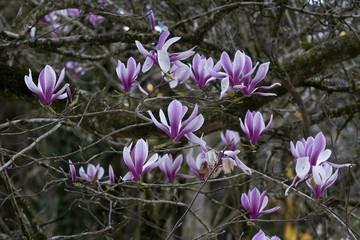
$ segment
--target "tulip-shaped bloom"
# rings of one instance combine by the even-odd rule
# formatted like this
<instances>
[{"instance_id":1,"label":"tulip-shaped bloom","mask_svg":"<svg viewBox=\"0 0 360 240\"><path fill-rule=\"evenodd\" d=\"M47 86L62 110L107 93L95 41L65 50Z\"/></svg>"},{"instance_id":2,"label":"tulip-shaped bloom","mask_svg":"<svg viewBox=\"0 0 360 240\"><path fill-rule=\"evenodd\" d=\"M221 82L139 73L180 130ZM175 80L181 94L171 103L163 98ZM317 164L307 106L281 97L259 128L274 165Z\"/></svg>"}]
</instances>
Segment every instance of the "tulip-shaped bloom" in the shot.
<instances>
[{"instance_id":1,"label":"tulip-shaped bloom","mask_svg":"<svg viewBox=\"0 0 360 240\"><path fill-rule=\"evenodd\" d=\"M269 68L269 62L261 64L259 68L255 77L251 81L251 76L255 71L257 67L258 63L253 68L251 58L244 53L238 50L234 56L234 60L232 63L229 56L226 52L222 52L221 59L222 67L225 69L226 73L221 72L217 73L209 69L211 75L217 78L223 79L221 83L221 97L225 96L226 91L240 92L246 95L253 95L272 96L277 94L256 92L259 89L269 89L281 84L277 83L270 86L261 86L256 88L256 85L263 80L266 75Z\"/></svg>"},{"instance_id":2,"label":"tulip-shaped bloom","mask_svg":"<svg viewBox=\"0 0 360 240\"><path fill-rule=\"evenodd\" d=\"M154 14L151 8L148 12L149 22L150 20L150 26L151 30L155 30L155 19Z\"/></svg>"},{"instance_id":3,"label":"tulip-shaped bloom","mask_svg":"<svg viewBox=\"0 0 360 240\"><path fill-rule=\"evenodd\" d=\"M194 73L191 72L191 76L192 80L196 83L199 88L202 89L204 88L206 84L214 80L216 79L209 73L208 69L210 69L214 72L217 73L220 71L221 67L221 61L217 62L215 66L214 65L214 60L211 58L206 59L206 57L196 54L194 57L192 62L192 66Z\"/></svg>"},{"instance_id":4,"label":"tulip-shaped bloom","mask_svg":"<svg viewBox=\"0 0 360 240\"><path fill-rule=\"evenodd\" d=\"M139 62L136 66L136 60L135 62L134 58L130 57L127 62L127 67L119 60L118 59L118 64L116 70L117 75L123 86L125 92L128 92L133 84L136 84L141 92L147 95L148 93L141 87L139 83L135 80L140 72L141 65Z\"/></svg>"},{"instance_id":5,"label":"tulip-shaped bloom","mask_svg":"<svg viewBox=\"0 0 360 240\"><path fill-rule=\"evenodd\" d=\"M136 45L138 49L146 58L142 68L142 72L145 72L149 70L153 64L158 65L161 69L163 73L167 73L170 69L170 64L174 62L179 60L183 60L189 57L194 54L193 48L183 52L169 54L167 51L170 46L171 45L181 39L181 37L173 37L166 41L166 40L170 34L169 31L165 31L160 35L158 43L156 47L156 52L152 50L150 52L146 50L143 46L139 41L135 41Z\"/></svg>"},{"instance_id":6,"label":"tulip-shaped bloom","mask_svg":"<svg viewBox=\"0 0 360 240\"><path fill-rule=\"evenodd\" d=\"M104 20L104 17L103 16L91 14L89 17L89 22L95 27L99 24Z\"/></svg>"},{"instance_id":7,"label":"tulip-shaped bloom","mask_svg":"<svg viewBox=\"0 0 360 240\"><path fill-rule=\"evenodd\" d=\"M224 135L222 131L221 133L221 137L222 141L231 151L235 151L239 142L240 142L240 137L238 132L230 130L226 130Z\"/></svg>"},{"instance_id":8,"label":"tulip-shaped bloom","mask_svg":"<svg viewBox=\"0 0 360 240\"><path fill-rule=\"evenodd\" d=\"M180 84L184 82L190 77L191 71L188 65L185 64L179 61L175 61L171 67L169 75L170 75L172 79L169 79L168 76L163 74L164 78L164 80L168 82L171 89L172 88L173 89L178 87Z\"/></svg>"},{"instance_id":9,"label":"tulip-shaped bloom","mask_svg":"<svg viewBox=\"0 0 360 240\"><path fill-rule=\"evenodd\" d=\"M163 131L173 140L177 141L185 135L190 141L200 144L201 139L196 136L193 132L198 130L202 126L204 122L204 118L201 114L197 115L198 113L198 108L197 104L196 104L192 113L188 119L182 122L182 120L186 113L188 109L187 107L182 105L179 101L173 100L168 107L168 116L170 124L169 125L165 116L164 112L160 109L159 113L161 122L162 123L158 122L150 110L148 112L151 118L155 125Z\"/></svg>"},{"instance_id":10,"label":"tulip-shaped bloom","mask_svg":"<svg viewBox=\"0 0 360 240\"><path fill-rule=\"evenodd\" d=\"M222 72L217 72L207 67L207 69L209 72L213 77L223 79L221 83L221 93L220 98L224 97L226 95L225 91L235 91L231 88L236 85L240 85L241 83L240 77L242 73L245 63L245 53L241 52L237 50L234 57L234 61L232 63L229 56L225 51L222 53L220 62L226 73Z\"/></svg>"},{"instance_id":11,"label":"tulip-shaped bloom","mask_svg":"<svg viewBox=\"0 0 360 240\"><path fill-rule=\"evenodd\" d=\"M63 68L61 72L58 80L56 82L56 74L52 67L47 65L40 73L38 80L38 85L36 86L32 78L31 71L29 68L29 76L25 76L25 82L27 87L33 92L39 96L41 100L44 105L49 105L56 99L62 99L67 98L67 93L64 93L69 86L69 84L65 84L59 91L55 93L55 92L59 87L63 81L65 74L65 68Z\"/></svg>"},{"instance_id":12,"label":"tulip-shaped bloom","mask_svg":"<svg viewBox=\"0 0 360 240\"><path fill-rule=\"evenodd\" d=\"M296 158L296 165L295 169L297 174L294 179L291 185L286 189L285 194L286 195L288 194L288 190L293 186L305 180L309 175L313 174L314 167L319 166L323 164L329 165L335 168L340 168L350 166L350 164L337 164L331 163L327 161L331 154L331 150L325 149L326 145L326 140L324 135L320 132L316 135L315 139L312 137L307 138L307 140L303 139L297 142L295 148L294 143L290 142L290 146L292 155Z\"/></svg>"},{"instance_id":13,"label":"tulip-shaped bloom","mask_svg":"<svg viewBox=\"0 0 360 240\"><path fill-rule=\"evenodd\" d=\"M108 183L113 184L115 183L115 178L113 169L111 165L109 165L109 179Z\"/></svg>"},{"instance_id":14,"label":"tulip-shaped bloom","mask_svg":"<svg viewBox=\"0 0 360 240\"><path fill-rule=\"evenodd\" d=\"M261 113L259 112L254 112L256 111L251 112L248 110L247 114L246 114L244 122L240 119L240 125L244 133L246 134L250 141L253 145L257 144L259 138L264 132L268 130L272 123L273 117L273 115L271 115L269 122L266 127Z\"/></svg>"},{"instance_id":15,"label":"tulip-shaped bloom","mask_svg":"<svg viewBox=\"0 0 360 240\"><path fill-rule=\"evenodd\" d=\"M66 69L67 67L67 74L71 77L76 79L80 77L85 74L85 71L83 67L79 65L79 62L75 61L68 61L65 64Z\"/></svg>"},{"instance_id":16,"label":"tulip-shaped bloom","mask_svg":"<svg viewBox=\"0 0 360 240\"><path fill-rule=\"evenodd\" d=\"M82 179L86 180L87 181L91 181L89 182L95 181L101 179L104 173L104 169L98 163L96 167L92 164L90 162L87 166L87 170L86 173L84 169L82 166L79 170L79 173Z\"/></svg>"},{"instance_id":17,"label":"tulip-shaped bloom","mask_svg":"<svg viewBox=\"0 0 360 240\"><path fill-rule=\"evenodd\" d=\"M266 194L266 190L260 195L259 189L255 188L251 191L249 189L248 194L243 193L241 196L241 201L242 205L249 214L250 215L250 219L257 219L260 215L264 214L268 214L274 212L280 208L279 206L266 210L264 210L264 209L268 203L268 197L264 195Z\"/></svg>"},{"instance_id":18,"label":"tulip-shaped bloom","mask_svg":"<svg viewBox=\"0 0 360 240\"><path fill-rule=\"evenodd\" d=\"M144 139L139 139L130 153L131 148L133 143L131 143L129 147L124 147L123 151L123 155L124 161L130 171L123 177L124 181L132 179L139 180L142 178L145 173L157 167L159 163L158 160L158 154L154 154L151 158L147 160L148 156L148 142L143 140Z\"/></svg>"},{"instance_id":19,"label":"tulip-shaped bloom","mask_svg":"<svg viewBox=\"0 0 360 240\"><path fill-rule=\"evenodd\" d=\"M276 236L270 237L272 238L267 237L263 231L261 230L251 239L254 240L280 240L280 238Z\"/></svg>"},{"instance_id":20,"label":"tulip-shaped bloom","mask_svg":"<svg viewBox=\"0 0 360 240\"><path fill-rule=\"evenodd\" d=\"M180 155L173 161L173 158L171 154L165 154L159 161L159 167L160 169L164 174L165 175L168 182L171 183L173 182L175 177L188 178L192 178L193 176L182 174L177 174L177 173L180 169L183 161L183 157L184 156Z\"/></svg>"},{"instance_id":21,"label":"tulip-shaped bloom","mask_svg":"<svg viewBox=\"0 0 360 240\"><path fill-rule=\"evenodd\" d=\"M313 177L307 180L306 182L309 188L313 191L315 198L321 198L322 195L324 191L332 185L333 185L336 180L338 176L338 169L336 170L334 174L332 174L333 170L332 166L328 164L323 163L322 165L312 167L312 171Z\"/></svg>"},{"instance_id":22,"label":"tulip-shaped bloom","mask_svg":"<svg viewBox=\"0 0 360 240\"><path fill-rule=\"evenodd\" d=\"M74 165L71 160L69 160L69 164L71 176L72 178L72 182L76 182L77 181L76 170Z\"/></svg>"},{"instance_id":23,"label":"tulip-shaped bloom","mask_svg":"<svg viewBox=\"0 0 360 240\"><path fill-rule=\"evenodd\" d=\"M188 154L187 157L187 162L190 168L190 170L195 176L199 178L199 180L203 180L204 179L204 175L202 174L200 174L200 169L203 162L206 162L206 157L204 152L201 153L197 155L196 160L193 158L191 154Z\"/></svg>"},{"instance_id":24,"label":"tulip-shaped bloom","mask_svg":"<svg viewBox=\"0 0 360 240\"><path fill-rule=\"evenodd\" d=\"M269 62L261 64L257 70L257 72L254 78L252 80L251 76L255 71L257 67L258 64L255 65L255 67L252 67L252 61L250 57L246 55L245 60L245 65L242 73L242 77L240 81L240 84L232 86L238 92L240 92L245 95L251 95L272 96L276 96L276 94L274 93L269 93L257 92L258 89L264 89L266 90L271 89L277 85L281 86L281 84L280 83L276 83L269 86L264 86L256 87L265 77L268 71L269 67Z\"/></svg>"},{"instance_id":25,"label":"tulip-shaped bloom","mask_svg":"<svg viewBox=\"0 0 360 240\"><path fill-rule=\"evenodd\" d=\"M325 149L326 145L326 140L324 135L320 132L316 135L315 139L312 137L308 137L306 141L304 138L300 141L297 141L296 146L296 148L293 143L294 142L290 142L290 146L292 155L297 159L304 157L308 157L310 162L310 166L315 166L320 164L325 161L327 161L331 154L331 150L327 149Z\"/></svg>"}]
</instances>

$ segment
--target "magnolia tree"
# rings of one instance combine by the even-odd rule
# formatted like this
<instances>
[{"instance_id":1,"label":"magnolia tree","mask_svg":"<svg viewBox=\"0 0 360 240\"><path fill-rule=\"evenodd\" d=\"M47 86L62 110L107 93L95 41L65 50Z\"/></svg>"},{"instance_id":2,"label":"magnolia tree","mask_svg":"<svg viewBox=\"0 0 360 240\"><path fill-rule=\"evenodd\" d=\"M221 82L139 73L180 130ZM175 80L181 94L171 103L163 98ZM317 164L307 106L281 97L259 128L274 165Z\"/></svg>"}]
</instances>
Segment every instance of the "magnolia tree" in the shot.
<instances>
[{"instance_id":1,"label":"magnolia tree","mask_svg":"<svg viewBox=\"0 0 360 240\"><path fill-rule=\"evenodd\" d=\"M186 1L127 1L95 0L65 1L65 0L0 1L0 95L2 99L0 134L1 145L0 178L1 200L0 239L278 239L360 239L359 182L360 171L357 165L359 150L359 103L360 7L358 1Z\"/></svg>"}]
</instances>

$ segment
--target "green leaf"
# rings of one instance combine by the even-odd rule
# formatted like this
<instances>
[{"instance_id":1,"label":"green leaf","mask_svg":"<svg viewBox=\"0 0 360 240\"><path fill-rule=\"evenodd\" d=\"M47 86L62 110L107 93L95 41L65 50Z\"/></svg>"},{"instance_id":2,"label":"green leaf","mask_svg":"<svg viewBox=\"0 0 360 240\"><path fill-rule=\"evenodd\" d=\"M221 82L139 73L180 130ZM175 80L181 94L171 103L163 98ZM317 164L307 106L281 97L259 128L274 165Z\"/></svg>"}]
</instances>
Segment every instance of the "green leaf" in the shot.
<instances>
[{"instance_id":1,"label":"green leaf","mask_svg":"<svg viewBox=\"0 0 360 240\"><path fill-rule=\"evenodd\" d=\"M234 97L235 95L235 93L230 91L226 91L226 94L230 97Z\"/></svg>"}]
</instances>

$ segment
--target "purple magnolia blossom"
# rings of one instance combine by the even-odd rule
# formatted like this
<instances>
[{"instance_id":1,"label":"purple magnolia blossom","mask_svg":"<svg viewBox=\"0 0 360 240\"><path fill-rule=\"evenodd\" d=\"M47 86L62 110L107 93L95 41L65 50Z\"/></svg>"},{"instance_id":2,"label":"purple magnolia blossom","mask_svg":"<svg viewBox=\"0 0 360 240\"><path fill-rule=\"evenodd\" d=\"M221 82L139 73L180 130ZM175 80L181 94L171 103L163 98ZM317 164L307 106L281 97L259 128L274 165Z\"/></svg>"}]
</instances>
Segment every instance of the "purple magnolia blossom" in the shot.
<instances>
[{"instance_id":1,"label":"purple magnolia blossom","mask_svg":"<svg viewBox=\"0 0 360 240\"><path fill-rule=\"evenodd\" d=\"M274 93L269 93L257 92L258 89L264 89L266 90L274 88L277 85L281 86L281 84L279 83L275 83L269 86L264 86L256 87L256 85L260 83L265 77L268 71L269 67L269 62L261 64L257 70L257 72L254 78L251 78L252 73L256 70L258 64L256 64L252 69L252 61L250 57L246 55L245 60L245 65L242 73L242 77L239 85L234 85L233 88L245 95L251 95L272 96L276 96L276 94Z\"/></svg>"},{"instance_id":2,"label":"purple magnolia blossom","mask_svg":"<svg viewBox=\"0 0 360 240\"><path fill-rule=\"evenodd\" d=\"M98 163L96 167L92 164L90 162L87 166L87 169L85 173L85 171L83 167L82 166L79 170L79 173L82 179L83 179L90 182L101 179L104 174L104 169Z\"/></svg>"},{"instance_id":3,"label":"purple magnolia blossom","mask_svg":"<svg viewBox=\"0 0 360 240\"><path fill-rule=\"evenodd\" d=\"M145 72L149 70L153 64L158 65L161 69L163 73L167 73L170 69L170 64L174 62L179 60L183 60L189 57L194 54L193 48L183 52L169 54L167 51L170 46L171 45L179 40L182 37L173 37L166 41L171 32L165 31L160 35L158 43L156 47L156 52L152 50L150 52L146 50L143 46L139 41L135 41L136 45L138 49L146 58L142 68L142 72Z\"/></svg>"},{"instance_id":4,"label":"purple magnolia blossom","mask_svg":"<svg viewBox=\"0 0 360 240\"><path fill-rule=\"evenodd\" d=\"M195 160L190 153L189 155L188 153L187 158L187 162L190 168L190 170L193 174L199 178L199 180L203 180L204 179L204 175L202 174L200 174L200 168L204 161L205 163L206 161L205 153L203 152L199 154L198 155Z\"/></svg>"},{"instance_id":5,"label":"purple magnolia blossom","mask_svg":"<svg viewBox=\"0 0 360 240\"><path fill-rule=\"evenodd\" d=\"M168 74L163 74L164 76L164 80L168 82L171 89L172 88L173 89L178 87L180 84L184 82L190 77L191 71L188 65L185 64L179 61L175 61L170 69L170 73ZM169 79L168 75L170 75L172 79Z\"/></svg>"},{"instance_id":6,"label":"purple magnolia blossom","mask_svg":"<svg viewBox=\"0 0 360 240\"><path fill-rule=\"evenodd\" d=\"M56 99L63 99L68 97L68 94L63 92L69 87L69 84L65 84L56 94L55 92L59 87L63 81L65 74L65 68L63 68L61 72L58 80L56 82L56 74L52 67L48 65L41 71L38 80L38 85L36 86L33 81L30 68L29 71L29 76L25 76L25 82L27 87L33 92L39 96L41 100L44 105L49 105Z\"/></svg>"},{"instance_id":7,"label":"purple magnolia blossom","mask_svg":"<svg viewBox=\"0 0 360 240\"><path fill-rule=\"evenodd\" d=\"M66 10L67 16L70 17L76 16L76 17L80 16L81 12L82 11L76 8L69 8L67 9Z\"/></svg>"},{"instance_id":8,"label":"purple magnolia blossom","mask_svg":"<svg viewBox=\"0 0 360 240\"><path fill-rule=\"evenodd\" d=\"M248 211L250 216L250 219L257 219L260 215L265 214L273 213L274 212L280 208L279 206L266 210L264 210L264 209L268 203L268 197L264 195L266 194L266 190L260 195L259 189L255 188L254 189L250 191L249 189L248 194L243 193L241 196L241 202L246 211Z\"/></svg>"},{"instance_id":9,"label":"purple magnolia blossom","mask_svg":"<svg viewBox=\"0 0 360 240\"><path fill-rule=\"evenodd\" d=\"M71 160L69 160L69 164L71 176L72 178L72 182L76 182L77 181L76 170L74 165Z\"/></svg>"},{"instance_id":10,"label":"purple magnolia blossom","mask_svg":"<svg viewBox=\"0 0 360 240\"><path fill-rule=\"evenodd\" d=\"M264 132L268 130L272 123L273 117L273 115L271 115L269 122L266 127L262 116L263 115L259 112L255 112L255 111L251 112L248 110L247 114L246 114L244 122L240 119L240 125L244 133L246 134L250 141L253 145L257 144L259 138Z\"/></svg>"},{"instance_id":11,"label":"purple magnolia blossom","mask_svg":"<svg viewBox=\"0 0 360 240\"><path fill-rule=\"evenodd\" d=\"M218 78L223 79L221 83L221 97L225 96L226 91L239 92L245 95L253 95L272 96L277 94L267 93L255 92L259 89L269 89L281 84L277 83L270 86L266 86L256 87L257 84L263 80L266 75L269 68L269 62L261 64L258 69L256 75L252 80L251 77L252 73L254 73L256 69L258 64L252 67L252 62L251 58L244 53L237 50L232 63L229 56L226 52L222 52L221 59L221 63L226 73L214 71L208 68L209 71L212 76Z\"/></svg>"},{"instance_id":12,"label":"purple magnolia blossom","mask_svg":"<svg viewBox=\"0 0 360 240\"><path fill-rule=\"evenodd\" d=\"M130 153L131 148L133 143L131 143L129 147L124 147L123 151L123 155L124 161L130 171L123 177L124 181L132 179L140 180L146 172L151 170L159 165L158 158L158 154L154 154L151 158L147 160L148 156L148 142L143 140L144 139L139 139Z\"/></svg>"},{"instance_id":13,"label":"purple magnolia blossom","mask_svg":"<svg viewBox=\"0 0 360 240\"><path fill-rule=\"evenodd\" d=\"M261 230L251 239L254 240L280 240L280 238L276 236L270 237L272 238L267 237L263 231Z\"/></svg>"},{"instance_id":14,"label":"purple magnolia blossom","mask_svg":"<svg viewBox=\"0 0 360 240\"><path fill-rule=\"evenodd\" d=\"M306 180L306 182L309 188L313 191L315 198L321 198L322 195L324 191L332 185L333 185L336 180L338 176L338 169L336 170L334 174L332 174L333 170L332 166L331 165L322 163L321 165L312 167L312 169L313 177Z\"/></svg>"},{"instance_id":15,"label":"purple magnolia blossom","mask_svg":"<svg viewBox=\"0 0 360 240\"><path fill-rule=\"evenodd\" d=\"M98 15L93 14L89 15L89 22L95 27L99 24L104 20L104 17L99 15Z\"/></svg>"},{"instance_id":16,"label":"purple magnolia blossom","mask_svg":"<svg viewBox=\"0 0 360 240\"><path fill-rule=\"evenodd\" d=\"M183 174L177 174L177 173L180 169L183 161L183 157L184 156L180 155L174 160L171 154L165 154L159 161L159 167L160 169L164 174L165 175L168 182L171 183L173 182L175 177L188 178L192 178L192 176Z\"/></svg>"},{"instance_id":17,"label":"purple magnolia blossom","mask_svg":"<svg viewBox=\"0 0 360 240\"><path fill-rule=\"evenodd\" d=\"M290 146L292 155L296 158L296 165L295 169L297 174L294 179L291 185L286 189L285 194L286 195L288 194L288 190L293 186L305 180L309 175L313 174L314 167L315 169L319 169L315 167L325 164L329 165L335 168L339 168L343 167L350 166L350 164L337 164L331 163L327 161L331 154L331 150L325 149L326 145L326 140L324 135L320 132L316 135L315 139L312 137L307 138L307 140L303 139L297 142L295 148L294 143L290 142ZM324 176L324 174L321 175Z\"/></svg>"},{"instance_id":18,"label":"purple magnolia blossom","mask_svg":"<svg viewBox=\"0 0 360 240\"><path fill-rule=\"evenodd\" d=\"M41 19L39 21L40 24L43 24L56 21L58 17L57 16L56 11L53 11L47 14Z\"/></svg>"},{"instance_id":19,"label":"purple magnolia blossom","mask_svg":"<svg viewBox=\"0 0 360 240\"><path fill-rule=\"evenodd\" d=\"M182 120L186 113L188 109L187 107L182 105L178 100L173 100L168 107L168 116L170 124L169 126L164 113L161 108L159 112L161 123L159 123L150 110L148 112L151 118L155 125L163 131L173 140L177 141L184 136L188 138L191 142L198 143L203 147L205 147L200 143L204 141L192 133L201 128L204 122L204 118L201 114L197 115L198 113L198 106L196 103L192 113L188 119L182 122Z\"/></svg>"},{"instance_id":20,"label":"purple magnolia blossom","mask_svg":"<svg viewBox=\"0 0 360 240\"><path fill-rule=\"evenodd\" d=\"M133 84L136 84L141 92L147 95L149 94L141 87L139 83L135 80L140 72L141 65L139 62L136 66L136 60L135 62L134 58L130 57L127 62L127 67L119 60L118 59L118 64L116 70L117 75L123 86L125 92L128 92Z\"/></svg>"},{"instance_id":21,"label":"purple magnolia blossom","mask_svg":"<svg viewBox=\"0 0 360 240\"><path fill-rule=\"evenodd\" d=\"M151 30L155 30L155 19L154 14L151 8L150 10L149 8L148 15L150 23L150 26Z\"/></svg>"},{"instance_id":22,"label":"purple magnolia blossom","mask_svg":"<svg viewBox=\"0 0 360 240\"><path fill-rule=\"evenodd\" d=\"M85 74L85 71L83 67L79 65L79 62L75 61L67 61L65 64L65 66L67 70L67 74L71 77L76 79L80 77Z\"/></svg>"},{"instance_id":23,"label":"purple magnolia blossom","mask_svg":"<svg viewBox=\"0 0 360 240\"><path fill-rule=\"evenodd\" d=\"M238 132L230 130L226 130L224 135L222 131L221 133L221 137L222 141L231 151L235 151L239 142L240 142L240 137Z\"/></svg>"},{"instance_id":24,"label":"purple magnolia blossom","mask_svg":"<svg viewBox=\"0 0 360 240\"><path fill-rule=\"evenodd\" d=\"M323 162L327 161L331 154L331 150L327 149L325 149L326 145L326 141L325 136L321 133L323 132L319 132L315 137L315 139L312 137L308 137L306 141L304 138L300 141L297 141L296 146L296 148L293 143L294 142L290 142L290 146L292 155L297 159L304 157L308 157L309 162L311 166L315 166L320 164Z\"/></svg>"},{"instance_id":25,"label":"purple magnolia blossom","mask_svg":"<svg viewBox=\"0 0 360 240\"><path fill-rule=\"evenodd\" d=\"M191 77L192 79L197 85L200 89L203 89L207 83L208 83L212 81L216 79L209 73L208 69L209 69L213 70L211 71L217 73L220 71L221 67L221 63L220 61L215 64L215 67L214 64L214 60L211 58L206 59L206 57L196 54L193 59L192 64L192 66L194 73L191 72Z\"/></svg>"},{"instance_id":26,"label":"purple magnolia blossom","mask_svg":"<svg viewBox=\"0 0 360 240\"><path fill-rule=\"evenodd\" d=\"M108 183L113 184L115 183L115 178L113 169L111 165L109 165L109 179Z\"/></svg>"}]
</instances>

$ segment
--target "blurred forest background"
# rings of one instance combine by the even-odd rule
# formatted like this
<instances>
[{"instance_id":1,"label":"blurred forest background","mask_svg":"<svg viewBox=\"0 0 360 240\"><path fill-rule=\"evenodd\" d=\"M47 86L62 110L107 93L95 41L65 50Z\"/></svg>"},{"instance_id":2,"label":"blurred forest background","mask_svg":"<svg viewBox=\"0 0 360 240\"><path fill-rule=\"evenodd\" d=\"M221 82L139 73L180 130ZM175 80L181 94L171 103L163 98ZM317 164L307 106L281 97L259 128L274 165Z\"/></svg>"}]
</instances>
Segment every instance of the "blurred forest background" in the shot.
<instances>
[{"instance_id":1,"label":"blurred forest background","mask_svg":"<svg viewBox=\"0 0 360 240\"><path fill-rule=\"evenodd\" d=\"M183 214L190 208L170 239L250 239L261 229L268 234L289 240L332 239L360 239L360 169L358 164L360 151L359 121L360 107L359 95L360 91L360 2L356 0L290 0L268 1L176 0L157 1L133 0L77 0L0 0L0 142L1 166L10 161L14 162L0 171L0 239L165 239ZM256 63L270 62L270 69L262 84L267 86L277 82L282 84L268 91L278 95L269 97L254 96L238 99L238 95L219 99L222 81L217 79L206 86L205 90L199 90L191 79L186 80L191 89L182 84L173 90L165 82L158 67L154 66L146 73L140 73L137 80L150 95L146 98L135 86L128 95L119 94L122 88L115 70L118 60L125 62L131 57L143 65L145 58L134 45L137 39L147 49L154 49L162 30L182 38L170 47L169 52L181 52L196 46L194 52L219 60L222 52L226 51L232 60L237 50L243 51ZM192 109L196 102L205 120L203 127L194 134L203 136L209 147L220 151L226 146L221 142L220 133L228 129L240 132L241 140L239 158L249 167L259 171L249 176L237 168L233 173L205 181L177 178L174 183L168 183L158 168L146 173L141 182L120 180L129 171L123 160L123 148L141 138L148 140L150 153L184 155L181 173L191 174L185 159L190 150L195 158L200 148L183 138L177 143L170 143L170 139L150 121L147 110L151 110L157 118L159 109L165 110L172 99L177 99ZM330 161L336 163L352 163L353 167L340 169L338 181L328 189L320 200L316 200L305 184L301 184L285 198L284 191L295 176L295 161L290 152L290 141L296 142L309 136L314 136L321 131L327 139L327 148L332 150ZM31 72L36 85L40 71L46 66L51 65L59 76L61 69L66 68L65 82L70 84L74 103L71 107L63 100L57 100L52 103L53 113L39 104L39 98L26 87L23 77ZM250 223L240 201L241 194L255 187L267 192L270 207L281 206L277 211ZM262 112L266 123L272 113L274 118L271 128L260 139L255 149L248 146L248 140L240 127L239 118L243 119L248 110ZM68 160L73 162L77 171L89 163L101 165L105 170L104 177L94 187L79 178L78 183L72 184ZM114 168L116 183L111 186L107 184L109 163ZM155 30L151 29L148 15L151 8L155 17ZM77 9L82 11L73 14L66 9ZM191 65L192 56L182 62Z\"/></svg>"}]
</instances>

